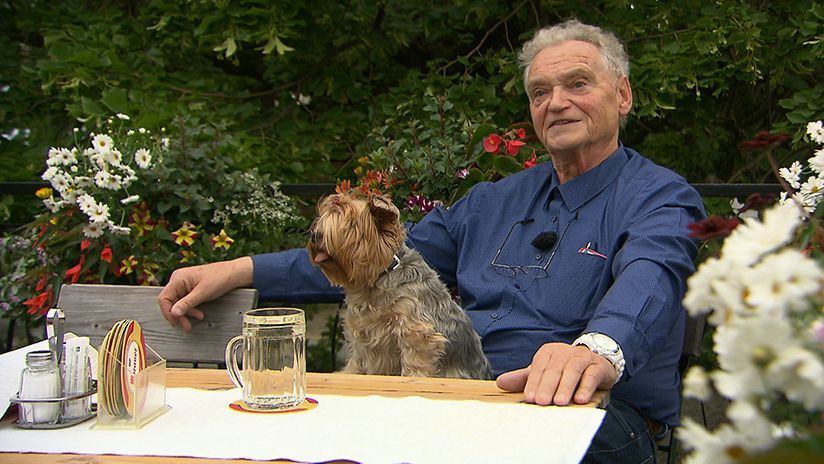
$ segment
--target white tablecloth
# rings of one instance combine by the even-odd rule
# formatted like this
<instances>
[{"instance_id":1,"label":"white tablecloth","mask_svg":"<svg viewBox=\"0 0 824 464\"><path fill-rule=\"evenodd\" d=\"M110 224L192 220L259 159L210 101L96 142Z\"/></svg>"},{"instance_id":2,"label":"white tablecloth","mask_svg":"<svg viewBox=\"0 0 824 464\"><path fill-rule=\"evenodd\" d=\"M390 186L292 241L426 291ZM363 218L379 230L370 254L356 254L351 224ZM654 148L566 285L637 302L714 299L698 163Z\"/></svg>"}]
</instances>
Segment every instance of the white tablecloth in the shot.
<instances>
[{"instance_id":1,"label":"white tablecloth","mask_svg":"<svg viewBox=\"0 0 824 464\"><path fill-rule=\"evenodd\" d=\"M364 463L544 462L577 463L585 452L604 415L604 410L588 408L539 407L535 405L436 400L414 397L401 398L312 395L319 403L315 409L285 414L252 414L231 410L228 405L241 397L241 390L209 391L186 388L168 388L166 398L171 410L137 430L94 430L95 419L66 429L48 430L21 429L9 423L0 426L0 451L23 452L182 456L233 459L241 458L265 460L280 458L311 462L339 459L348 459Z\"/></svg>"}]
</instances>

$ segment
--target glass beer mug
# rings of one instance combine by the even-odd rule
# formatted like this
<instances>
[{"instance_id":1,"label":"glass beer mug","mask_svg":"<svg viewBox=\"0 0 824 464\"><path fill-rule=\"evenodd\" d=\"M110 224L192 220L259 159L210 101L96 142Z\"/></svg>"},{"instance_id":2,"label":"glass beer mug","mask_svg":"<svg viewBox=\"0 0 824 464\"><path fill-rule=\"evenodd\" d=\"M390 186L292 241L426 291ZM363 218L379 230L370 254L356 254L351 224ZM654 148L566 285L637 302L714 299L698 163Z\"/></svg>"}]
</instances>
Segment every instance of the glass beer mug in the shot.
<instances>
[{"instance_id":1,"label":"glass beer mug","mask_svg":"<svg viewBox=\"0 0 824 464\"><path fill-rule=\"evenodd\" d=\"M235 385L242 389L243 400L250 409L259 410L273 410L294 408L305 400L306 383L305 378L305 319L303 310L292 308L260 308L243 313L243 321L242 334L231 339L226 346L225 359L229 375ZM242 369L237 364L237 350L242 347Z\"/></svg>"}]
</instances>

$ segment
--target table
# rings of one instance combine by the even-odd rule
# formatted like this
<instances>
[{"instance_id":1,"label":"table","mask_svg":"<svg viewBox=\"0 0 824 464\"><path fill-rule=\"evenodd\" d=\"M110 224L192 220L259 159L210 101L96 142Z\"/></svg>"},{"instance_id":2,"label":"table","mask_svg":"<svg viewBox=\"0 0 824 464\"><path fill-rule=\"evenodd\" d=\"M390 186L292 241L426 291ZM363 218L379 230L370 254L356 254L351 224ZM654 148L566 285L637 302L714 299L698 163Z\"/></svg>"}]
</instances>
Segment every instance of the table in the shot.
<instances>
[{"instance_id":1,"label":"table","mask_svg":"<svg viewBox=\"0 0 824 464\"><path fill-rule=\"evenodd\" d=\"M311 395L327 395L360 396L377 395L389 397L418 396L431 399L462 400L474 400L499 403L521 403L523 393L510 393L499 390L493 381L400 377L345 374L339 373L307 373L307 392ZM254 461L246 460L207 459L201 458L144 456L16 453L0 453L0 463L16 463L20 464L39 463L150 463L201 464L206 462L247 464ZM209 390L221 390L233 387L225 370L169 368L167 372L167 387L192 387ZM606 392L598 391L588 405L577 405L571 407L596 407L604 404L608 397ZM352 461L330 461L345 463ZM292 462L288 461L269 461L274 462Z\"/></svg>"}]
</instances>

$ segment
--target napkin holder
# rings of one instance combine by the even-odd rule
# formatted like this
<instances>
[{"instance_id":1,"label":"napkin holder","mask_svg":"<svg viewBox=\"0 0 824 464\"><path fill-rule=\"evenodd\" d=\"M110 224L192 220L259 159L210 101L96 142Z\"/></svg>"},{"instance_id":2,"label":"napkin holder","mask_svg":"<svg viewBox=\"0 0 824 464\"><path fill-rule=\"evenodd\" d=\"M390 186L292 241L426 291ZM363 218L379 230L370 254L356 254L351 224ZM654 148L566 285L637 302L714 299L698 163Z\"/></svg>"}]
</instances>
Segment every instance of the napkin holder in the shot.
<instances>
[{"instance_id":1,"label":"napkin holder","mask_svg":"<svg viewBox=\"0 0 824 464\"><path fill-rule=\"evenodd\" d=\"M51 308L46 317L46 333L49 344L49 350L55 363L53 371L57 377L58 393L56 397L50 398L27 398L25 392L21 391L10 399L10 403L18 405L18 419L13 423L18 427L26 429L54 429L68 427L88 420L96 414L96 406L92 401L92 396L97 392L96 383L91 375L90 358L85 358L86 368L80 370L87 373L80 380L80 386L86 390L78 393L67 393L68 388L63 382L65 366L63 357L64 347L64 334L65 314L58 308ZM46 421L31 420L38 415L38 410L54 410L53 419Z\"/></svg>"},{"instance_id":2,"label":"napkin holder","mask_svg":"<svg viewBox=\"0 0 824 464\"><path fill-rule=\"evenodd\" d=\"M113 403L117 400L108 392L110 388L99 388L98 397L97 420L91 429L138 429L171 409L166 403L166 360L147 344L146 349L146 367L134 375L133 391L130 387L130 394L121 396L123 404L117 406ZM126 368L118 357L109 352L116 372L126 372ZM101 378L101 370L99 370L98 383L108 381ZM99 353L103 353L102 345Z\"/></svg>"}]
</instances>

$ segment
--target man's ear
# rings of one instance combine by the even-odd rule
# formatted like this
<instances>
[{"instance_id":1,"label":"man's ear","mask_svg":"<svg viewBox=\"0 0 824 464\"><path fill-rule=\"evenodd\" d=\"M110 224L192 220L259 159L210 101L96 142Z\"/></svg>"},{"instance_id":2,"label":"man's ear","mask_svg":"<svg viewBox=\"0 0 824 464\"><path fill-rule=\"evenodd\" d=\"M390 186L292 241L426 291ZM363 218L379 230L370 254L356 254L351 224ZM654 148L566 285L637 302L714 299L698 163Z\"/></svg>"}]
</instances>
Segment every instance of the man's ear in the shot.
<instances>
[{"instance_id":1,"label":"man's ear","mask_svg":"<svg viewBox=\"0 0 824 464\"><path fill-rule=\"evenodd\" d=\"M629 80L626 76L622 76L617 84L617 89L616 89L619 101L619 112L622 116L626 116L629 114L633 104L633 98L631 86Z\"/></svg>"},{"instance_id":2,"label":"man's ear","mask_svg":"<svg viewBox=\"0 0 824 464\"><path fill-rule=\"evenodd\" d=\"M396 208L385 199L379 196L372 196L369 203L370 213L378 225L382 225L396 222L398 219L398 214Z\"/></svg>"}]
</instances>

